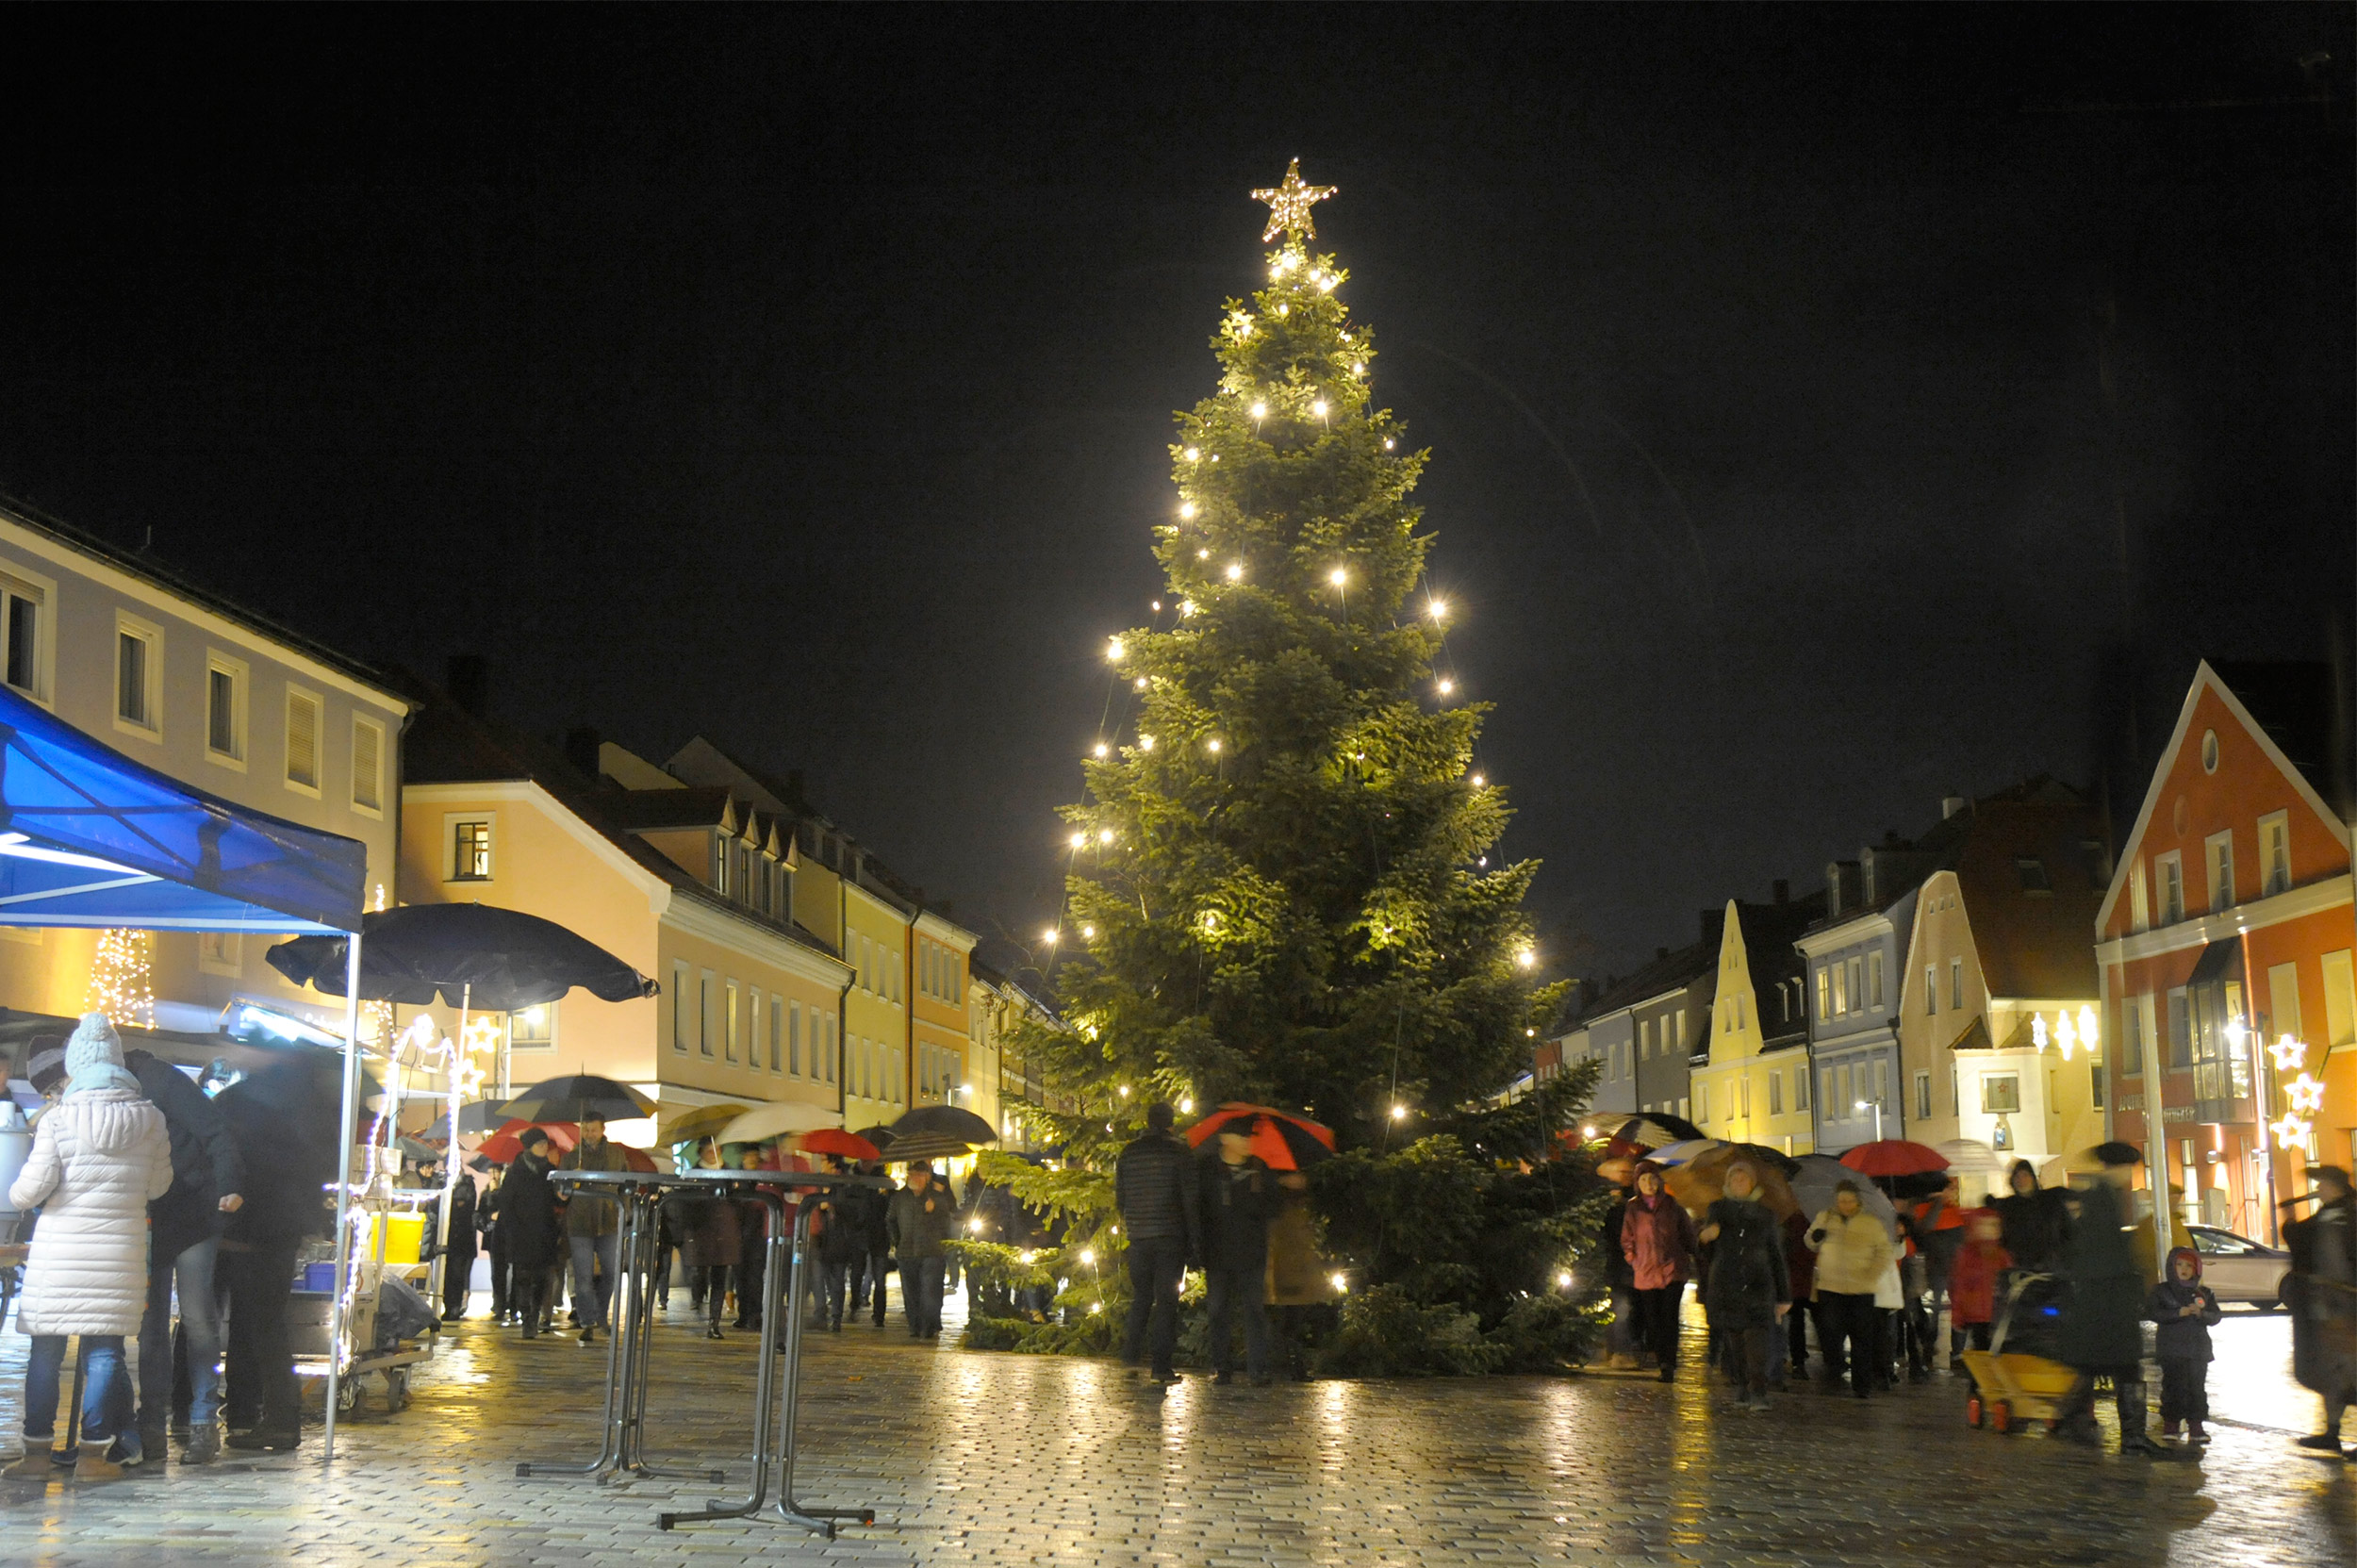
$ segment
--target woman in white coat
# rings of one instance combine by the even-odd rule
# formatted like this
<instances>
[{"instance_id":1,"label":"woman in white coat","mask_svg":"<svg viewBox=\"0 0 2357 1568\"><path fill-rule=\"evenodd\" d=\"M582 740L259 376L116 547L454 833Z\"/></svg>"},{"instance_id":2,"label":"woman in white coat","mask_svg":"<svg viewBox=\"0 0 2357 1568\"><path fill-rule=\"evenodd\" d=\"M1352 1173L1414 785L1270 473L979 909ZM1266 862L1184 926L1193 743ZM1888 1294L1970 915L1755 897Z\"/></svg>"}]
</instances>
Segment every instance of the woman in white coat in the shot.
<instances>
[{"instance_id":1,"label":"woman in white coat","mask_svg":"<svg viewBox=\"0 0 2357 1568\"><path fill-rule=\"evenodd\" d=\"M140 1329L147 1287L148 1204L171 1187L173 1173L165 1121L124 1066L120 1039L102 1013L85 1014L66 1047L67 1080L62 1097L39 1121L33 1149L8 1196L15 1209L41 1211L30 1248L17 1322L32 1341L25 1386L25 1455L4 1472L14 1478L48 1479L56 1473L50 1452L67 1335L79 1335L85 1375L79 1451L72 1475L78 1480L111 1480L124 1472L107 1458L117 1414L129 1407L123 1343Z\"/></svg>"}]
</instances>

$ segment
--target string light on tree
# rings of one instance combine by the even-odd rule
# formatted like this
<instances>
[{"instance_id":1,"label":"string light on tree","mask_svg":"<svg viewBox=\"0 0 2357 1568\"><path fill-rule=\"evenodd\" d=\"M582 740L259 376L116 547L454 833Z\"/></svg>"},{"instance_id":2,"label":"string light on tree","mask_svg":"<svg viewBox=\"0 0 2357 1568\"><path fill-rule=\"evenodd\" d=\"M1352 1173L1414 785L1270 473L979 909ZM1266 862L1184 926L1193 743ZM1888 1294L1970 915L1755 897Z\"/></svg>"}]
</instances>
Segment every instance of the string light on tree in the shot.
<instances>
[{"instance_id":1,"label":"string light on tree","mask_svg":"<svg viewBox=\"0 0 2357 1568\"><path fill-rule=\"evenodd\" d=\"M88 992L88 1010L101 1011L115 1027L153 1028L155 1000L148 933L116 927L103 932L98 941Z\"/></svg>"}]
</instances>

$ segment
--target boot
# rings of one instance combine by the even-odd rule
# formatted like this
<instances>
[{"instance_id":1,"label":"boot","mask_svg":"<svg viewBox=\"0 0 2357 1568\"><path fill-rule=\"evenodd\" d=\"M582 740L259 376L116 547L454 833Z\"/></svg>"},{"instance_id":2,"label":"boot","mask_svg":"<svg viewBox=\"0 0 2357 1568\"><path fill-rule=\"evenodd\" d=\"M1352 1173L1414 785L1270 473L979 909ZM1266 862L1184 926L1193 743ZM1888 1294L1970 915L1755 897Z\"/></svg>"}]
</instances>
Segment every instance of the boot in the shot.
<instances>
[{"instance_id":1,"label":"boot","mask_svg":"<svg viewBox=\"0 0 2357 1568\"><path fill-rule=\"evenodd\" d=\"M42 1481L58 1478L66 1472L66 1468L58 1464L48 1438L28 1439L24 1455L0 1470L0 1476L10 1479Z\"/></svg>"},{"instance_id":2,"label":"boot","mask_svg":"<svg viewBox=\"0 0 2357 1568\"><path fill-rule=\"evenodd\" d=\"M2145 1384L2139 1380L2117 1384L2117 1409L2120 1426L2120 1450L2122 1454L2165 1455L2171 1451L2152 1440L2147 1430L2149 1416Z\"/></svg>"},{"instance_id":3,"label":"boot","mask_svg":"<svg viewBox=\"0 0 2357 1568\"><path fill-rule=\"evenodd\" d=\"M190 1427L182 1455L182 1463L194 1465L212 1462L218 1458L221 1448L221 1433L219 1424L210 1422Z\"/></svg>"},{"instance_id":4,"label":"boot","mask_svg":"<svg viewBox=\"0 0 2357 1568\"><path fill-rule=\"evenodd\" d=\"M78 1457L71 1477L77 1483L104 1482L120 1478L124 1473L124 1467L109 1461L106 1455L112 1439L80 1441Z\"/></svg>"},{"instance_id":5,"label":"boot","mask_svg":"<svg viewBox=\"0 0 2357 1568\"><path fill-rule=\"evenodd\" d=\"M2206 1444L2210 1441L2202 1421L2199 1419L2192 1419L2187 1422L2189 1441L2194 1444L2199 1445Z\"/></svg>"}]
</instances>

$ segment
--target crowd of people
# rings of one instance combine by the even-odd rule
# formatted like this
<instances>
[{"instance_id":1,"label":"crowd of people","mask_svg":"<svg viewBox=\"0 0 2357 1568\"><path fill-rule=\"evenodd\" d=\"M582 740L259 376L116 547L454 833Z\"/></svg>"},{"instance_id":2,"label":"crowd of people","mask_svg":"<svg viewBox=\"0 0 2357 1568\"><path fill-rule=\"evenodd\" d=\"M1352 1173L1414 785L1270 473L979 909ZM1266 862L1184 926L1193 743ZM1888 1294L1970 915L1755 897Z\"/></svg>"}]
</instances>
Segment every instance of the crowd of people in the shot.
<instances>
[{"instance_id":1,"label":"crowd of people","mask_svg":"<svg viewBox=\"0 0 2357 1568\"><path fill-rule=\"evenodd\" d=\"M2153 1359L2160 1365L2162 1437L2196 1445L2208 1442L2207 1371L2219 1308L2190 1246L2170 1248L2165 1272L2153 1266L2154 1229L2130 1199L2139 1155L2126 1144L2099 1147L2101 1176L2070 1191L2043 1187L2026 1160L2013 1165L2004 1195L1980 1207L1960 1203L1956 1185L1914 1204L1868 1206L1871 1182L1844 1180L1821 1213L1779 1216L1762 1202L1760 1172L1739 1158L1723 1169L1723 1191L1696 1216L1668 1192L1665 1168L1650 1160L1636 1164L1629 1196L1608 1214L1604 1240L1614 1310L1607 1345L1609 1365L1675 1378L1684 1292L1693 1282L1706 1321L1708 1354L1739 1409L1767 1410L1772 1391L1808 1381L1813 1329L1822 1390L1864 1398L1935 1378L1942 1351L1938 1319L1945 1307L1947 1371L1969 1376L1966 1350L1989 1351L2006 1301L2025 1298L2056 1307L2052 1335L2013 1334L2010 1349L2051 1358L2073 1374L2054 1417L2058 1434L2084 1444L2101 1443L2093 1410L2102 1386L2112 1390L2123 1452L2159 1455L2174 1451L2150 1435L2144 1325L2153 1324ZM2293 1263L2284 1296L2293 1316L2294 1377L2321 1396L2325 1423L2302 1446L2339 1453L2344 1411L2357 1400L2357 1213L2348 1171L2325 1164L2286 1209L2316 1208L2283 1226Z\"/></svg>"}]
</instances>

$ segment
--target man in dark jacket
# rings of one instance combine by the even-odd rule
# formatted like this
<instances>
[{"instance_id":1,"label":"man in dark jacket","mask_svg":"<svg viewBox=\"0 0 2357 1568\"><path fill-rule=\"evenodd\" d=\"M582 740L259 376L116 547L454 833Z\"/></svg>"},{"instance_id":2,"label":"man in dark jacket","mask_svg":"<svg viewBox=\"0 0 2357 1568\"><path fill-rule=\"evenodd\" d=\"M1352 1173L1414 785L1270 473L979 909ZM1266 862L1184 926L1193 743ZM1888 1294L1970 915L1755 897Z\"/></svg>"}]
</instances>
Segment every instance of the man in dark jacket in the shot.
<instances>
[{"instance_id":1,"label":"man in dark jacket","mask_svg":"<svg viewBox=\"0 0 2357 1568\"><path fill-rule=\"evenodd\" d=\"M1256 1386L1272 1382L1268 1370L1268 1322L1264 1303L1268 1224L1275 1212L1277 1193L1274 1179L1265 1163L1249 1153L1249 1139L1241 1131L1220 1132L1216 1159L1202 1163L1202 1182L1198 1203L1204 1241L1209 1339L1217 1384L1233 1383L1232 1331L1234 1315L1241 1310L1245 1332L1247 1375Z\"/></svg>"},{"instance_id":2,"label":"man in dark jacket","mask_svg":"<svg viewBox=\"0 0 2357 1568\"><path fill-rule=\"evenodd\" d=\"M340 1083L332 1060L298 1058L276 1064L226 1090L213 1102L240 1158L242 1203L225 1219L220 1245L230 1307L223 1413L231 1449L290 1452L300 1442L300 1398L287 1318L295 1262L305 1239L331 1230L333 1209L326 1191L337 1180L336 1132L340 1106Z\"/></svg>"},{"instance_id":3,"label":"man in dark jacket","mask_svg":"<svg viewBox=\"0 0 2357 1568\"><path fill-rule=\"evenodd\" d=\"M838 1195L837 1202L847 1226L865 1237L865 1254L849 1266L849 1315L856 1320L863 1311L872 1311L872 1323L882 1328L886 1314L886 1280L890 1271L889 1192L877 1188L856 1188ZM886 1174L882 1164L871 1162L859 1167L865 1175L881 1176Z\"/></svg>"},{"instance_id":4,"label":"man in dark jacket","mask_svg":"<svg viewBox=\"0 0 2357 1568\"><path fill-rule=\"evenodd\" d=\"M510 1300L522 1324L522 1337L529 1342L539 1336L552 1272L560 1263L561 1235L554 1191L550 1182L549 1137L544 1130L532 1126L519 1134L520 1148L496 1196L499 1230L505 1234L511 1269Z\"/></svg>"},{"instance_id":5,"label":"man in dark jacket","mask_svg":"<svg viewBox=\"0 0 2357 1568\"><path fill-rule=\"evenodd\" d=\"M2068 1203L2061 1190L2040 1188L2035 1167L2026 1160L2017 1160L2009 1176L2010 1195L1993 1201L2002 1225L2001 1242L2019 1270L2035 1273L2053 1272L2060 1265L2063 1249L2073 1227Z\"/></svg>"},{"instance_id":6,"label":"man in dark jacket","mask_svg":"<svg viewBox=\"0 0 2357 1568\"><path fill-rule=\"evenodd\" d=\"M861 1188L840 1189L816 1197L818 1233L815 1247L819 1273L819 1320L832 1331L841 1330L850 1277L864 1266L868 1246L864 1213L850 1199L861 1195ZM839 1173L849 1171L849 1164L840 1157L830 1156L829 1168Z\"/></svg>"},{"instance_id":7,"label":"man in dark jacket","mask_svg":"<svg viewBox=\"0 0 2357 1568\"><path fill-rule=\"evenodd\" d=\"M148 1098L163 1114L171 1145L174 1183L162 1197L149 1203L150 1235L147 1302L140 1331L137 1439L143 1455L160 1461L165 1448L174 1383L172 1296L177 1279L186 1374L190 1394L184 1462L204 1463L218 1456L222 1325L214 1281L223 1222L242 1206L243 1164L222 1114L188 1076L144 1050L130 1050L124 1059Z\"/></svg>"},{"instance_id":8,"label":"man in dark jacket","mask_svg":"<svg viewBox=\"0 0 2357 1568\"><path fill-rule=\"evenodd\" d=\"M2079 1212L2062 1253L2062 1269L2071 1287L2060 1331L2058 1358L2077 1371L2079 1378L2057 1413L2057 1431L2077 1442L2099 1444L2101 1438L2093 1417L2095 1381L2107 1375L2113 1382L2123 1454L2168 1452L2147 1435L2147 1392L2142 1364L2142 1316L2147 1292L2125 1230L2129 1221L2124 1198L2139 1156L2131 1146L2117 1142L2101 1145L2096 1152L2103 1164L2102 1177L2080 1196Z\"/></svg>"},{"instance_id":9,"label":"man in dark jacket","mask_svg":"<svg viewBox=\"0 0 2357 1568\"><path fill-rule=\"evenodd\" d=\"M428 1246L438 1247L443 1271L441 1284L444 1322L457 1322L464 1317L473 1265L477 1255L476 1206L478 1197L471 1178L462 1168L445 1197L425 1210ZM450 1211L446 1229L442 1224L440 1210L447 1201ZM437 1232L445 1238L437 1244Z\"/></svg>"},{"instance_id":10,"label":"man in dark jacket","mask_svg":"<svg viewBox=\"0 0 2357 1568\"><path fill-rule=\"evenodd\" d=\"M944 1246L955 1229L956 1205L947 1186L936 1181L930 1167L920 1164L910 1166L907 1185L892 1195L887 1224L893 1249L898 1258L904 1310L912 1338L938 1339L947 1252Z\"/></svg>"},{"instance_id":11,"label":"man in dark jacket","mask_svg":"<svg viewBox=\"0 0 2357 1568\"><path fill-rule=\"evenodd\" d=\"M618 1204L615 1198L585 1186L575 1190L567 1204L563 1220L571 1263L575 1311L582 1319L581 1345L593 1345L597 1331L609 1326L611 1300L618 1276ZM591 1114L579 1119L580 1142L561 1159L557 1169L619 1173L628 1169L624 1155L605 1139L604 1118Z\"/></svg>"},{"instance_id":12,"label":"man in dark jacket","mask_svg":"<svg viewBox=\"0 0 2357 1568\"><path fill-rule=\"evenodd\" d=\"M1149 1379L1164 1385L1178 1380L1172 1364L1177 1340L1179 1293L1187 1260L1199 1254L1198 1183L1190 1148L1172 1131L1176 1115L1168 1103L1157 1102L1146 1109L1147 1132L1124 1147L1115 1165L1115 1200L1122 1221L1132 1291L1125 1336L1124 1360L1133 1365L1146 1346L1148 1328L1152 1329Z\"/></svg>"}]
</instances>

